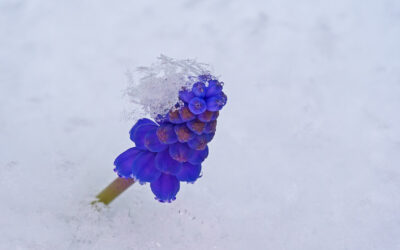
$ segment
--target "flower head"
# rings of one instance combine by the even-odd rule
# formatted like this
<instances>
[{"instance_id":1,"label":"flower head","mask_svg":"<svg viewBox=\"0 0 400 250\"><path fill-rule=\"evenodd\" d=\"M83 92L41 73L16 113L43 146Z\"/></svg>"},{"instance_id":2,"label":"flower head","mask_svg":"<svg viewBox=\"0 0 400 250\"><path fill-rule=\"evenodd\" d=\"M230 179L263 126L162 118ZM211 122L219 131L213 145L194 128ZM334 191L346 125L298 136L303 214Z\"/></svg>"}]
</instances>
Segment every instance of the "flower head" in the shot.
<instances>
[{"instance_id":1,"label":"flower head","mask_svg":"<svg viewBox=\"0 0 400 250\"><path fill-rule=\"evenodd\" d=\"M200 176L203 161L207 158L209 152L208 143L212 140L215 134L219 112L226 104L227 98L223 91L223 84L210 74L197 75L191 88L186 87L177 92L180 102L164 114L158 114L158 123L146 118L138 120L130 131L130 137L136 146L127 150L118 156L114 163L115 167L114 171L122 178L133 178L141 183L149 182L156 199L162 202L170 202L175 200L180 187L180 182L194 183Z\"/></svg>"}]
</instances>

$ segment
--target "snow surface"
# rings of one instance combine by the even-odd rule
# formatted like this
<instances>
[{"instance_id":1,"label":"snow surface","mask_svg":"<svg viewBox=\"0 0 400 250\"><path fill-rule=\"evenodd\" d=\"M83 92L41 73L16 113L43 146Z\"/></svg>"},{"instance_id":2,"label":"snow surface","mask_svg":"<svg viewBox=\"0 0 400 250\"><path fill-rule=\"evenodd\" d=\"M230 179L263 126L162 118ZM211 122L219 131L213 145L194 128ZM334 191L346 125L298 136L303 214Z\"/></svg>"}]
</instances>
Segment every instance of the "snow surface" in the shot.
<instances>
[{"instance_id":1,"label":"snow surface","mask_svg":"<svg viewBox=\"0 0 400 250\"><path fill-rule=\"evenodd\" d=\"M400 243L400 2L396 0L348 0L326 1L307 0L211 1L126 1L50 1L0 0L0 249L229 249L318 250L399 250ZM156 202L148 186L134 185L107 208L92 208L89 204L97 193L115 178L112 164L115 157L132 145L127 134L135 120L127 120L123 112L126 102L123 92L129 84L125 72L141 65L150 65L160 53L179 59L192 58L211 64L226 84L224 89L229 99L219 118L216 136L210 146L210 154L204 165L203 177L193 185L182 185L176 201L170 204Z\"/></svg>"}]
</instances>

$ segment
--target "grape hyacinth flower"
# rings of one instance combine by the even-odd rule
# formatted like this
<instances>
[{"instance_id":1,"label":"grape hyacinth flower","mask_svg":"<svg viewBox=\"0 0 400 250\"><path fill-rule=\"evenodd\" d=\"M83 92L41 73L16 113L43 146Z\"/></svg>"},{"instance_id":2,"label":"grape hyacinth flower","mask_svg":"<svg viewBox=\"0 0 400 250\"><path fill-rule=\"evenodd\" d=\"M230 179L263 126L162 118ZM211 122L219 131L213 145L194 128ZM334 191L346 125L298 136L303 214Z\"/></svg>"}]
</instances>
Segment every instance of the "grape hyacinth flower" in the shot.
<instances>
[{"instance_id":1,"label":"grape hyacinth flower","mask_svg":"<svg viewBox=\"0 0 400 250\"><path fill-rule=\"evenodd\" d=\"M179 100L162 113L158 110L153 113L154 120L146 118L139 119L130 130L130 138L136 145L122 153L114 160L114 170L119 177L123 189L127 188L135 181L142 184L149 183L156 200L163 202L170 202L176 199L176 195L179 191L181 182L193 183L201 176L202 164L209 154L208 143L214 138L219 112L226 104L227 98L223 91L223 83L206 71L204 73L196 75L189 74L184 76L185 83L174 94ZM100 201L107 204L119 194L114 183L97 196ZM169 58L161 57L165 60L174 60ZM110 195L110 190L114 190Z\"/></svg>"}]
</instances>

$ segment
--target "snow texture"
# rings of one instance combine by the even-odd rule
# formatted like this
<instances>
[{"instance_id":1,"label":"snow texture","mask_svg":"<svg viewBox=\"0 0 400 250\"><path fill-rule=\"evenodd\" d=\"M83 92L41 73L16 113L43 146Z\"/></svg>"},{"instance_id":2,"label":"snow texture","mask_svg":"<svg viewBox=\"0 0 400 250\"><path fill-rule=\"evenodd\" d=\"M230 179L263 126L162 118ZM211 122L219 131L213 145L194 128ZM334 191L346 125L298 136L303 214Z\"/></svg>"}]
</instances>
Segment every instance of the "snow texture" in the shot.
<instances>
[{"instance_id":1,"label":"snow texture","mask_svg":"<svg viewBox=\"0 0 400 250\"><path fill-rule=\"evenodd\" d=\"M305 0L205 1L188 0L168 1L99 1L0 0L0 249L263 249L286 250L400 250L400 2L396 0L348 0L326 1ZM224 83L229 102L219 116L216 136L210 146L210 155L204 163L203 176L193 185L185 183L173 204L162 204L155 201L148 186L134 185L107 207L93 208L89 205L96 194L114 179L113 161L118 154L133 145L128 133L135 120L127 121L122 113L126 100L123 93L127 86L126 71L141 65L150 65L161 54L180 59L192 58L211 64Z\"/></svg>"},{"instance_id":2,"label":"snow texture","mask_svg":"<svg viewBox=\"0 0 400 250\"><path fill-rule=\"evenodd\" d=\"M197 76L211 73L206 64L202 63L198 63L194 60L187 59L183 60L178 60L162 55L158 58L158 61L147 67L138 67L135 76L142 76L137 80L132 80L135 78L130 74L130 84L128 88L127 93L133 103L140 105L144 113L156 120L157 115L163 115L173 108L175 104L180 103L177 93L184 89L191 89L192 85L199 80Z\"/></svg>"}]
</instances>

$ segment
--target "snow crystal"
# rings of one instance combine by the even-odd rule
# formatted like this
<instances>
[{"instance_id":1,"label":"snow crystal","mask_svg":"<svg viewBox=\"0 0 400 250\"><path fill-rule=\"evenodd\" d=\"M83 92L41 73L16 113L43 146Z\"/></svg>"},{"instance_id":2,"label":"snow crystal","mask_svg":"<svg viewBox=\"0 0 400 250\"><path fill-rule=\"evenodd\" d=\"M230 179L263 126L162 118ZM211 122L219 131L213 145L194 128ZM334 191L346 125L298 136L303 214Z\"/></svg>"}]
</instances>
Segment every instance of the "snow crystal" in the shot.
<instances>
[{"instance_id":1,"label":"snow crystal","mask_svg":"<svg viewBox=\"0 0 400 250\"><path fill-rule=\"evenodd\" d=\"M210 74L209 64L199 63L194 60L187 59L185 60L177 60L164 55L160 55L157 62L148 67L140 67L136 69L137 74L135 74L130 78L130 82L127 93L131 102L135 104L139 104L142 108L144 112L154 119L160 114L164 114L174 107L175 104L179 103L178 92L185 88L189 88L198 80L198 76L201 75ZM139 77L140 78L135 80L134 77Z\"/></svg>"}]
</instances>

